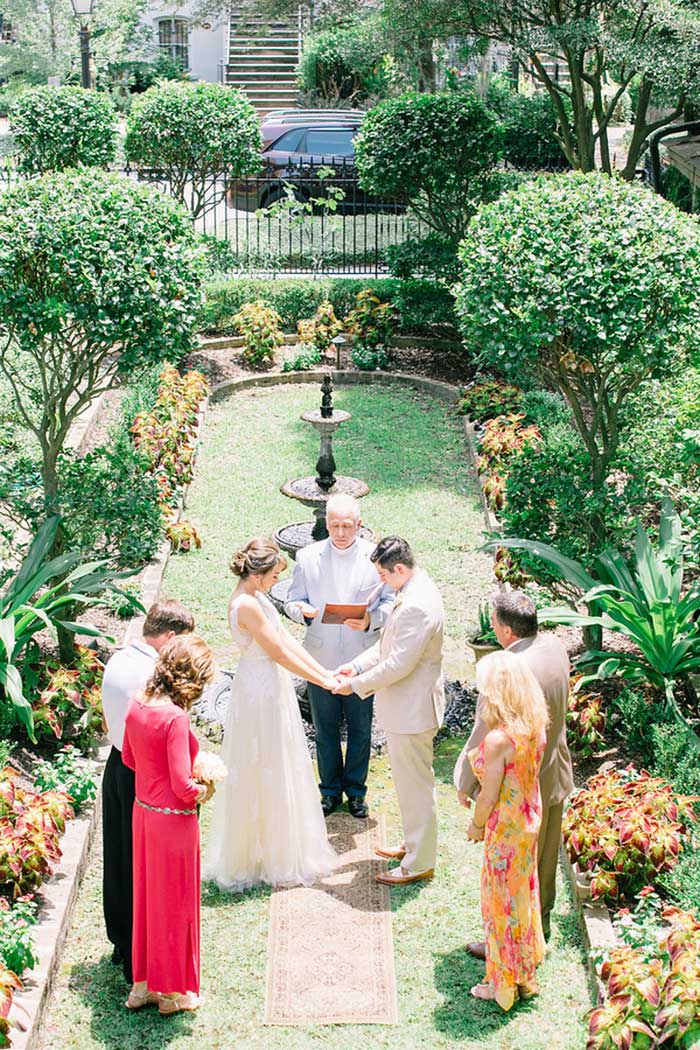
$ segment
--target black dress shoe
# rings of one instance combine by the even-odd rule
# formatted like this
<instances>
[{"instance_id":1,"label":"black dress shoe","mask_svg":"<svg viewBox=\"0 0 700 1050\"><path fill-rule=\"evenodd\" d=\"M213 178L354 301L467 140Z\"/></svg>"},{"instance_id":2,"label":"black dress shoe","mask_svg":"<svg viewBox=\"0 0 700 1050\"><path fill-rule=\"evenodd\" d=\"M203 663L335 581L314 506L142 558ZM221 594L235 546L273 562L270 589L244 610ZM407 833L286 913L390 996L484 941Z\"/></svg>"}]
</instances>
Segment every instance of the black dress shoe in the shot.
<instances>
[{"instance_id":1,"label":"black dress shoe","mask_svg":"<svg viewBox=\"0 0 700 1050\"><path fill-rule=\"evenodd\" d=\"M321 796L321 805L324 816L327 817L335 811L340 805L342 800L341 797L327 796Z\"/></svg>"},{"instance_id":2,"label":"black dress shoe","mask_svg":"<svg viewBox=\"0 0 700 1050\"><path fill-rule=\"evenodd\" d=\"M356 818L363 819L367 818L369 813L368 807L363 799L358 797L350 797L348 800L348 809L351 815Z\"/></svg>"}]
</instances>

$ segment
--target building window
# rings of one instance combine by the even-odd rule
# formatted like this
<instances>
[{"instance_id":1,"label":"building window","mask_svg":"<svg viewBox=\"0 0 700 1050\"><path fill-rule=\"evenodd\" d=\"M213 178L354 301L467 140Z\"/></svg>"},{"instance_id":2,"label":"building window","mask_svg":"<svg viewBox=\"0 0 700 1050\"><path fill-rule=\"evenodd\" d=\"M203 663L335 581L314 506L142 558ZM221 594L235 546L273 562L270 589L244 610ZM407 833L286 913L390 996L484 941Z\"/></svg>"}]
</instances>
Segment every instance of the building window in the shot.
<instances>
[{"instance_id":1,"label":"building window","mask_svg":"<svg viewBox=\"0 0 700 1050\"><path fill-rule=\"evenodd\" d=\"M188 26L187 20L178 18L159 19L158 26L158 41L161 54L166 54L184 70L189 69Z\"/></svg>"},{"instance_id":2,"label":"building window","mask_svg":"<svg viewBox=\"0 0 700 1050\"><path fill-rule=\"evenodd\" d=\"M0 13L0 43L14 43L15 39L15 36L13 28L10 22Z\"/></svg>"}]
</instances>

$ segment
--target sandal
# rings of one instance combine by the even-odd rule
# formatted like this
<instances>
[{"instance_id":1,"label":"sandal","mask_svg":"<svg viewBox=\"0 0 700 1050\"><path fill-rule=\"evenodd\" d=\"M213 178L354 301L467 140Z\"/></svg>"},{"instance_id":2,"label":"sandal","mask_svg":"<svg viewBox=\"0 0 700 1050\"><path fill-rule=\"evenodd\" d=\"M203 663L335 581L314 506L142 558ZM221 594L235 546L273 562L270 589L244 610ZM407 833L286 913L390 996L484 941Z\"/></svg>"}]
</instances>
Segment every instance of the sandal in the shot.
<instances>
[{"instance_id":1,"label":"sandal","mask_svg":"<svg viewBox=\"0 0 700 1050\"><path fill-rule=\"evenodd\" d=\"M529 1000L539 995L539 987L535 984L532 985L518 984L517 988L519 996L521 1000Z\"/></svg>"},{"instance_id":2,"label":"sandal","mask_svg":"<svg viewBox=\"0 0 700 1050\"><path fill-rule=\"evenodd\" d=\"M478 999L488 1001L495 1001L495 991L490 983L481 983L474 986L470 989L471 995Z\"/></svg>"},{"instance_id":3,"label":"sandal","mask_svg":"<svg viewBox=\"0 0 700 1050\"><path fill-rule=\"evenodd\" d=\"M192 1011L197 1009L202 1005L203 999L193 993L189 992L172 996L164 995L159 998L159 1013L163 1015L169 1015L184 1011Z\"/></svg>"},{"instance_id":4,"label":"sandal","mask_svg":"<svg viewBox=\"0 0 700 1050\"><path fill-rule=\"evenodd\" d=\"M154 1005L159 1003L160 997L157 993L146 990L145 992L136 992L132 989L129 993L125 1006L131 1010L137 1010L149 1005Z\"/></svg>"}]
</instances>

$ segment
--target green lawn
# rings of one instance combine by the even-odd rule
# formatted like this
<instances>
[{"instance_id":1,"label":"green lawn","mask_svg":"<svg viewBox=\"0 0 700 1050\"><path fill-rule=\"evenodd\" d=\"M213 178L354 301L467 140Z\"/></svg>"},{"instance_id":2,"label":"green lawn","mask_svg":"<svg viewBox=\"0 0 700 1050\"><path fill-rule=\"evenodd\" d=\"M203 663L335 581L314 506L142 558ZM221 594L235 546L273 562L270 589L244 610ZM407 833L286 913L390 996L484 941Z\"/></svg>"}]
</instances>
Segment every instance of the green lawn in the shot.
<instances>
[{"instance_id":1,"label":"green lawn","mask_svg":"<svg viewBox=\"0 0 700 1050\"><path fill-rule=\"evenodd\" d=\"M440 849L435 880L392 893L393 930L400 1018L399 1026L264 1027L263 1020L269 890L230 896L205 888L202 909L202 967L205 1004L197 1014L164 1019L148 1009L134 1016L123 1009L126 988L117 969L111 966L101 916L101 858L96 845L79 896L40 1046L45 1050L86 1050L104 1047L137 1050L171 1047L192 1050L300 1050L312 1047L322 1050L385 1050L458 1050L581 1050L585 1041L582 1017L590 1005L576 919L566 893L560 888L550 953L540 972L541 997L516 1007L506 1016L495 1005L474 1001L468 988L482 977L484 966L465 953L464 943L480 936L479 875L482 847L465 843L465 820L451 784L452 768L462 741L453 740L442 743L437 762L440 804ZM397 826L398 814L386 761L374 759L371 770L369 796L373 809L385 812L389 828Z\"/></svg>"},{"instance_id":2,"label":"green lawn","mask_svg":"<svg viewBox=\"0 0 700 1050\"><path fill-rule=\"evenodd\" d=\"M466 625L475 618L477 604L493 587L489 558L475 550L482 541L482 521L468 464L461 420L442 402L402 387L339 387L335 393L335 406L352 412L352 418L337 431L334 443L337 472L362 477L370 486L371 492L362 502L363 518L380 535L394 533L405 536L442 591L447 611L446 640L446 670L453 677L463 678L471 669L464 646ZM271 533L283 524L312 518L311 510L281 495L278 487L289 478L314 473L319 444L315 431L298 417L321 402L318 385L302 385L244 391L212 407L207 418L194 483L190 490L186 514L195 524L204 542L200 551L170 559L163 590L189 604L205 637L213 643L222 662L232 659L225 610L234 581L227 568L233 550L252 536Z\"/></svg>"},{"instance_id":3,"label":"green lawn","mask_svg":"<svg viewBox=\"0 0 700 1050\"><path fill-rule=\"evenodd\" d=\"M118 971L110 963L101 910L101 864L99 843L94 847L61 963L42 1042L44 1050L105 1047L141 1050L169 1047L195 1050L299 1050L313 1046L322 1050L463 1048L467 1050L580 1050L584 1043L583 1016L590 1005L576 919L565 892L560 893L550 953L541 971L542 996L503 1015L495 1005L474 1001L468 988L482 977L483 966L464 951L465 942L480 937L479 882L481 847L465 843L465 820L450 780L461 741L453 740L441 744L437 764L440 805L440 850L435 881L391 892L400 1022L398 1026L263 1027L269 890L229 896L205 887L202 910L202 967L205 1004L197 1014L164 1019L150 1010L130 1015L122 1006L126 991ZM409 391L364 387L338 389L335 404L352 412L353 420L340 429L335 445L339 472L363 476L373 489L362 505L366 519L379 533L404 533L443 592L447 611L447 671L455 676L468 670L464 649L465 622L473 616L477 602L492 586L488 559L476 552L481 525L459 420L441 403ZM225 617L232 580L226 565L234 548L253 535L308 516L308 511L283 497L277 489L287 478L312 472L318 451L314 433L298 419L301 412L318 404L318 387L300 386L246 392L211 408L187 511L204 539L201 552L170 559L164 592L184 600L195 613L201 633L213 642L224 664L232 658ZM372 810L385 813L389 829L398 829L397 807L386 759L372 759L368 797ZM209 812L204 809L203 834L206 839Z\"/></svg>"}]
</instances>

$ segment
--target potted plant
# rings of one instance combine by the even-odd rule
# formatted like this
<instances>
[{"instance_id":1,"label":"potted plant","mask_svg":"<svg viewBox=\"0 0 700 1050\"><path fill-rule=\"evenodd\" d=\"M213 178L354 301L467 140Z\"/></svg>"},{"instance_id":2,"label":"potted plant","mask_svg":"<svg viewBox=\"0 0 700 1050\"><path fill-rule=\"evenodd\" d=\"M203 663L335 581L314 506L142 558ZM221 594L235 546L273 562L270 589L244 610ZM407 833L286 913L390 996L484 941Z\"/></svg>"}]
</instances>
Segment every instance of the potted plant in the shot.
<instances>
[{"instance_id":1,"label":"potted plant","mask_svg":"<svg viewBox=\"0 0 700 1050\"><path fill-rule=\"evenodd\" d=\"M489 602L479 604L478 613L478 622L473 625L468 635L468 643L474 655L474 661L478 662L483 656L498 649L499 645L494 631L491 625L491 607Z\"/></svg>"}]
</instances>

